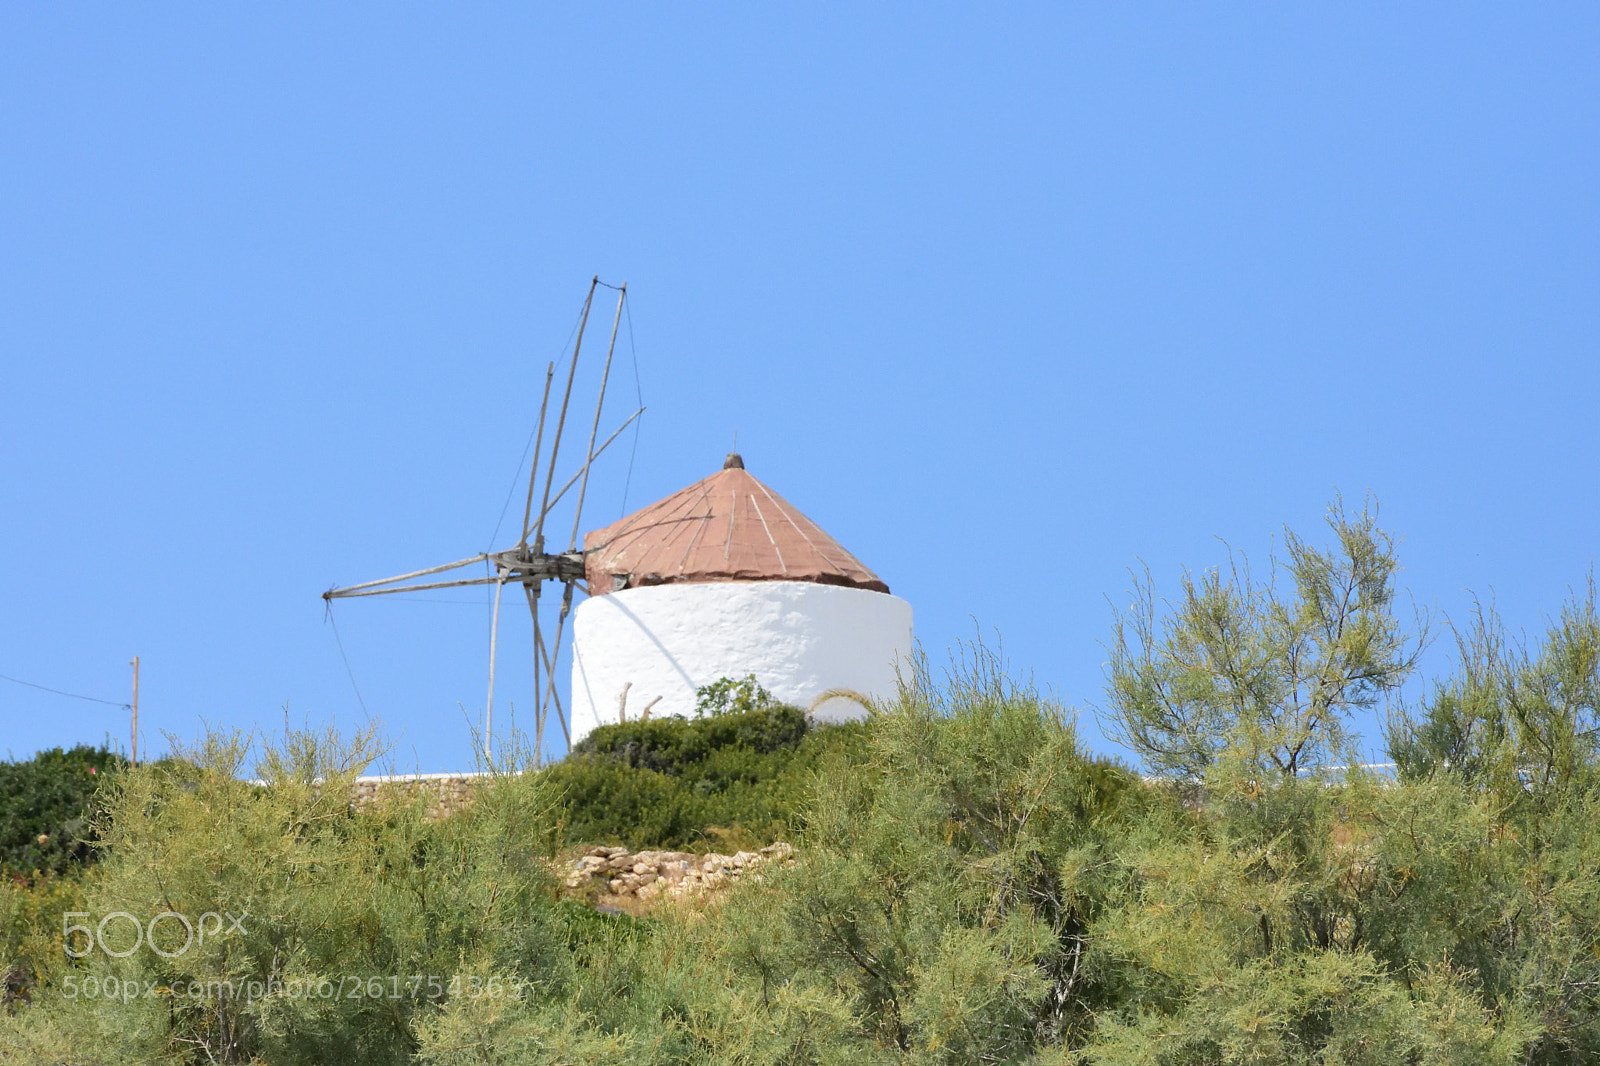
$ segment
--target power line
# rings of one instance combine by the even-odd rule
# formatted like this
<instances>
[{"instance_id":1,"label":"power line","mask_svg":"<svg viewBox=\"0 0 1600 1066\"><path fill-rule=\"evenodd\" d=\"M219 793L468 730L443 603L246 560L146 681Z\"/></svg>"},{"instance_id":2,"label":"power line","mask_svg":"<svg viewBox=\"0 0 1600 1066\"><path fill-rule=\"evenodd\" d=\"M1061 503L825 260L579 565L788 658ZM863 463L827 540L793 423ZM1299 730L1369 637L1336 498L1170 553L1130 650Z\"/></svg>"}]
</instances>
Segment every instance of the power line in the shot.
<instances>
[{"instance_id":1,"label":"power line","mask_svg":"<svg viewBox=\"0 0 1600 1066\"><path fill-rule=\"evenodd\" d=\"M125 709L131 709L131 704L124 702L109 700L68 692L5 675L0 675L0 680L8 681L17 684L62 696Z\"/></svg>"}]
</instances>

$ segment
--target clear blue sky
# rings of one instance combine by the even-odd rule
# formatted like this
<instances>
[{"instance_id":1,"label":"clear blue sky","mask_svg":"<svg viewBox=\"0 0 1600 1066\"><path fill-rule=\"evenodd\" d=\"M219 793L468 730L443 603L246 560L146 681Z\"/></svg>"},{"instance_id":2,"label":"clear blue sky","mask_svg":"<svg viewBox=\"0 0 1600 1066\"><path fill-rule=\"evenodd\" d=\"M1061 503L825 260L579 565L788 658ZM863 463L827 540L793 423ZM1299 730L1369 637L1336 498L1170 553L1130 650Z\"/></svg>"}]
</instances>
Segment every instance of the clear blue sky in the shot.
<instances>
[{"instance_id":1,"label":"clear blue sky","mask_svg":"<svg viewBox=\"0 0 1600 1066\"><path fill-rule=\"evenodd\" d=\"M977 624L1001 635L1012 666L1081 708L1101 700L1109 619L1140 559L1169 591L1183 568L1215 565L1226 541L1262 560L1284 524L1313 533L1330 495L1374 493L1402 543L1403 583L1423 606L1454 617L1491 595L1514 628L1536 630L1594 564L1600 528L1595 420L1600 381L1600 10L1591 4L674 6L8 5L0 21L0 674L118 701L127 696L130 657L144 657L144 734L281 727L285 716L352 727L363 719L318 593L505 545L489 543L536 410L543 365L562 348L591 274L629 283L644 421L626 501L631 510L717 469L735 434L750 469L847 545L916 607L918 634L936 658ZM408 769L470 766L466 719L482 712L487 624L481 591L427 601L368 600L335 609L354 678ZM127 735L123 711L0 682L0 755ZM595 476L593 526L622 513L630 438ZM526 656L510 656L501 693L526 706ZM617 416L635 399L631 350L612 391Z\"/></svg>"}]
</instances>

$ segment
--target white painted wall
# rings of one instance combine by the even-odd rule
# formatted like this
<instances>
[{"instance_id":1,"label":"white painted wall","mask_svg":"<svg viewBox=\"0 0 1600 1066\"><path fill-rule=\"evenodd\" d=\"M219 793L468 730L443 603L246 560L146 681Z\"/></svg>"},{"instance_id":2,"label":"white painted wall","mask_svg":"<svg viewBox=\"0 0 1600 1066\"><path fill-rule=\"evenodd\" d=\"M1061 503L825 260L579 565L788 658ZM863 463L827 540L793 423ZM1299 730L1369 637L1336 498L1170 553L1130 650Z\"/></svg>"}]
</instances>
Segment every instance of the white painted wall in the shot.
<instances>
[{"instance_id":1,"label":"white painted wall","mask_svg":"<svg viewBox=\"0 0 1600 1066\"><path fill-rule=\"evenodd\" d=\"M694 714L696 688L724 677L739 678L751 673L775 697L804 708L829 688L848 688L872 697L891 698L896 692L896 663L908 660L912 647L912 608L904 599L878 592L804 582L765 581L671 584L628 589L587 599L575 610L570 718L574 743L596 726L618 721L618 696L626 683L628 718L636 718L653 698L661 696L651 715ZM858 704L835 697L815 708L815 719L839 721L865 716Z\"/></svg>"}]
</instances>

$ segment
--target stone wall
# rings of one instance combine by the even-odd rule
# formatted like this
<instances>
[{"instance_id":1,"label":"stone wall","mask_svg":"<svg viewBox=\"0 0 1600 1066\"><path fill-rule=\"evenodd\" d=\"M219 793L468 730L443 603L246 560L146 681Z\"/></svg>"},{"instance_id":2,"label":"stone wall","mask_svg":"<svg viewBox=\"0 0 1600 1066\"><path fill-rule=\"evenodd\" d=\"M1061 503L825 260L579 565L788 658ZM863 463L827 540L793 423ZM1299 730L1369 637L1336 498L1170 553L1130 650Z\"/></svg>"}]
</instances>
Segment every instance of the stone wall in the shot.
<instances>
[{"instance_id":1,"label":"stone wall","mask_svg":"<svg viewBox=\"0 0 1600 1066\"><path fill-rule=\"evenodd\" d=\"M631 852L621 847L592 847L572 864L564 881L568 889L584 893L597 891L601 896L632 897L643 903L705 895L749 877L770 864L792 863L793 847L781 841L754 852L742 851L732 855L651 850Z\"/></svg>"},{"instance_id":2,"label":"stone wall","mask_svg":"<svg viewBox=\"0 0 1600 1066\"><path fill-rule=\"evenodd\" d=\"M381 791L397 790L410 798L419 794L425 797L428 818L442 818L460 812L470 805L476 789L492 779L492 775L479 773L460 773L456 774L428 774L369 776L357 778L351 802L357 806L364 806L375 801Z\"/></svg>"},{"instance_id":3,"label":"stone wall","mask_svg":"<svg viewBox=\"0 0 1600 1066\"><path fill-rule=\"evenodd\" d=\"M619 846L592 846L565 870L565 888L602 906L617 905L638 914L657 902L711 896L773 864L792 865L793 847L781 842L753 851L741 851L731 855L658 850L631 851ZM397 791L408 797L423 795L429 819L457 814L471 804L477 790L493 780L493 775L478 773L367 776L356 779L351 804L361 807L376 802L382 793Z\"/></svg>"}]
</instances>

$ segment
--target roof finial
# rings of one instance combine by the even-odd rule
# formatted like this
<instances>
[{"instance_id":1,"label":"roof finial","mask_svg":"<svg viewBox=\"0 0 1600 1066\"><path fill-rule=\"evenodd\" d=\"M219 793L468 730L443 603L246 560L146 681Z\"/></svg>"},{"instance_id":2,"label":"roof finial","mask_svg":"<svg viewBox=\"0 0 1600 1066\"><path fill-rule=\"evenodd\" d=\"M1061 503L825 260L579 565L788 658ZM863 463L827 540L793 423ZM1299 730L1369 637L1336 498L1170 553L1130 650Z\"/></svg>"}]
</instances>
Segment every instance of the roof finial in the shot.
<instances>
[{"instance_id":1,"label":"roof finial","mask_svg":"<svg viewBox=\"0 0 1600 1066\"><path fill-rule=\"evenodd\" d=\"M744 463L739 453L735 452L729 452L726 457L723 465L723 469L745 469Z\"/></svg>"}]
</instances>

